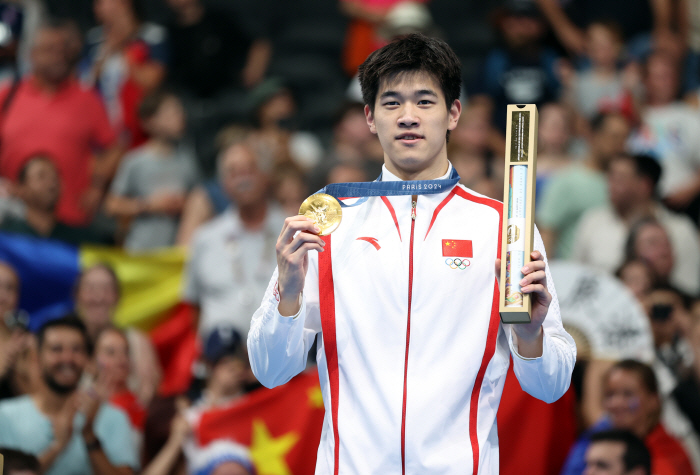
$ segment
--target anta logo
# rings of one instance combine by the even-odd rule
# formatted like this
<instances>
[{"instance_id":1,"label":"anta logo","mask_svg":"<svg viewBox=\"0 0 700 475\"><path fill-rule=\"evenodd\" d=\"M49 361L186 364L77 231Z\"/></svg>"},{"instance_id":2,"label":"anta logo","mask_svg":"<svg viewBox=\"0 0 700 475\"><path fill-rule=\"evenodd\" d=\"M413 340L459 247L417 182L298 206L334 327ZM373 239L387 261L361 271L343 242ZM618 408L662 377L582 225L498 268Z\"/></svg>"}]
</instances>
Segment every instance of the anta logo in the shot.
<instances>
[{"instance_id":1,"label":"anta logo","mask_svg":"<svg viewBox=\"0 0 700 475\"><path fill-rule=\"evenodd\" d=\"M473 258L472 240L442 239L442 256L446 258L444 262L449 268L463 270L467 269L471 265L469 258Z\"/></svg>"},{"instance_id":2,"label":"anta logo","mask_svg":"<svg viewBox=\"0 0 700 475\"><path fill-rule=\"evenodd\" d=\"M359 237L355 239L365 241L371 244L375 247L376 250L382 249L378 242L376 238L372 237Z\"/></svg>"}]
</instances>

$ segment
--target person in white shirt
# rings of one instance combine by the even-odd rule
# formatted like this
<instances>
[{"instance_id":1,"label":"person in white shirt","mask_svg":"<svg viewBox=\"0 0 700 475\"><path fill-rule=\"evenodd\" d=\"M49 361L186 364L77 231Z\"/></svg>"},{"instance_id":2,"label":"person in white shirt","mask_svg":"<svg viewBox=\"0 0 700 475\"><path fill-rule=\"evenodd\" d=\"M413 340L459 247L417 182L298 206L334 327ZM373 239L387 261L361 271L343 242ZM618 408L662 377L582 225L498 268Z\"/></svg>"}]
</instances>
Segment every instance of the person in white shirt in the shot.
<instances>
[{"instance_id":1,"label":"person in white shirt","mask_svg":"<svg viewBox=\"0 0 700 475\"><path fill-rule=\"evenodd\" d=\"M315 223L303 216L287 217L276 245L278 265L259 309L255 312L247 340L252 369L262 384L271 387L283 384L305 368L307 354L316 338L316 357L326 413L316 465L316 474L359 473L363 474L498 473L498 441L496 415L511 355L519 382L528 393L549 403L559 398L569 387L576 351L572 338L563 330L558 304L541 239L537 231L532 261L524 268L523 291L533 296L532 323L523 325L502 325L499 320L496 269L500 269L499 246L502 204L455 183L459 179L447 158L446 141L461 115L459 60L447 44L442 41L413 33L371 54L359 70L368 127L378 136L384 150L384 166L380 180L370 185L385 193L390 189L406 194L347 200L340 226L333 234L321 237ZM445 241L462 240L461 265L450 267L443 255Z\"/></svg>"}]
</instances>

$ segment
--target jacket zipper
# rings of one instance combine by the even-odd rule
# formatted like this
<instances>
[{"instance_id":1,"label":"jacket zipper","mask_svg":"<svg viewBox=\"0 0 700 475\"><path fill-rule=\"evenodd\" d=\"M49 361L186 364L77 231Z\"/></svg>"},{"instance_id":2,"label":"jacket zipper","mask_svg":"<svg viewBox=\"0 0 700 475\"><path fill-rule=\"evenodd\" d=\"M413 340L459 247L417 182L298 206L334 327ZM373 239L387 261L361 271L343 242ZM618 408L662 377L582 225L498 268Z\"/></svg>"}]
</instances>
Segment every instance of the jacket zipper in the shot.
<instances>
[{"instance_id":1,"label":"jacket zipper","mask_svg":"<svg viewBox=\"0 0 700 475\"><path fill-rule=\"evenodd\" d=\"M410 336L411 311L412 297L413 271L413 255L414 233L416 215L417 195L412 195L411 228L409 254L409 272L408 295L408 307L407 322L405 356L403 393L402 416L401 433L401 448L402 470L402 475L406 474L405 463L405 442L407 395L407 376Z\"/></svg>"}]
</instances>

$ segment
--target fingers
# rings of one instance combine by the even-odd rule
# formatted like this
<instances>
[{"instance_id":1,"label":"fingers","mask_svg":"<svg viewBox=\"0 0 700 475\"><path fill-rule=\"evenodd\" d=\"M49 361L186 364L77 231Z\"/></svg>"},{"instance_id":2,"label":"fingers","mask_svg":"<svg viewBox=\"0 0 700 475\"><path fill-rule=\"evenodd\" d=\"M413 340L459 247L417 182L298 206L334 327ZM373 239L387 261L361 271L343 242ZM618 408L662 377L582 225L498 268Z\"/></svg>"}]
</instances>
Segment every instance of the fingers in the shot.
<instances>
[{"instance_id":1,"label":"fingers","mask_svg":"<svg viewBox=\"0 0 700 475\"><path fill-rule=\"evenodd\" d=\"M299 215L286 218L282 230L278 239L278 251L280 245L289 244L297 232L304 232L312 234L317 234L321 229L310 219L305 216Z\"/></svg>"}]
</instances>

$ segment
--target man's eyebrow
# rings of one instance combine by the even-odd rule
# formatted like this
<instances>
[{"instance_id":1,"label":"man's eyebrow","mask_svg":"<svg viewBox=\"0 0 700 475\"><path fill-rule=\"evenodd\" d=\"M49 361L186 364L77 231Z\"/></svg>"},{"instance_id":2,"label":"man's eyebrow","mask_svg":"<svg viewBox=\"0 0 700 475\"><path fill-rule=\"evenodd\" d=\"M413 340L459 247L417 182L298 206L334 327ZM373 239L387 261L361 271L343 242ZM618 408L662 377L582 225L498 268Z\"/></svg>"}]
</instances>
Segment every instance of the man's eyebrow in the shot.
<instances>
[{"instance_id":1,"label":"man's eyebrow","mask_svg":"<svg viewBox=\"0 0 700 475\"><path fill-rule=\"evenodd\" d=\"M438 94L434 91L430 89L421 89L416 92L416 95L432 95L437 97Z\"/></svg>"},{"instance_id":2,"label":"man's eyebrow","mask_svg":"<svg viewBox=\"0 0 700 475\"><path fill-rule=\"evenodd\" d=\"M395 91L390 90L384 92L380 95L380 99L382 99L388 97L400 97L400 95L399 93Z\"/></svg>"}]
</instances>

